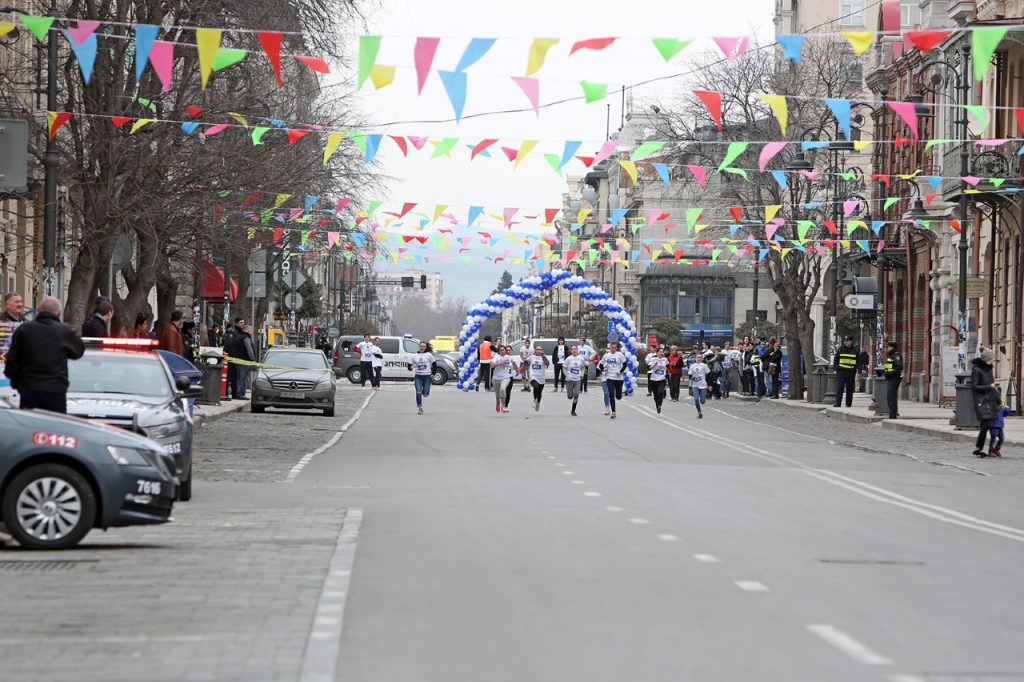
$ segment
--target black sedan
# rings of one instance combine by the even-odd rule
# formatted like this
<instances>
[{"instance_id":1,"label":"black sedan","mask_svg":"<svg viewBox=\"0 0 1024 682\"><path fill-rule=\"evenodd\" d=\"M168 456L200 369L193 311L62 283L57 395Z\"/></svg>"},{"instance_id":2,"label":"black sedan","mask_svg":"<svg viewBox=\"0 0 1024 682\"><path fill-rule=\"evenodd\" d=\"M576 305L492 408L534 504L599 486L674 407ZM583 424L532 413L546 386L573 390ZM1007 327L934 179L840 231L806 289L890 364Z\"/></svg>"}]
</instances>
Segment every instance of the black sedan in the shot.
<instances>
[{"instance_id":1,"label":"black sedan","mask_svg":"<svg viewBox=\"0 0 1024 682\"><path fill-rule=\"evenodd\" d=\"M121 430L94 424L84 420L36 410L14 410L0 399L0 517L8 533L24 547L30 549L65 549L77 545L91 529L168 522L177 494L177 479L168 467L161 447L149 439Z\"/></svg>"}]
</instances>

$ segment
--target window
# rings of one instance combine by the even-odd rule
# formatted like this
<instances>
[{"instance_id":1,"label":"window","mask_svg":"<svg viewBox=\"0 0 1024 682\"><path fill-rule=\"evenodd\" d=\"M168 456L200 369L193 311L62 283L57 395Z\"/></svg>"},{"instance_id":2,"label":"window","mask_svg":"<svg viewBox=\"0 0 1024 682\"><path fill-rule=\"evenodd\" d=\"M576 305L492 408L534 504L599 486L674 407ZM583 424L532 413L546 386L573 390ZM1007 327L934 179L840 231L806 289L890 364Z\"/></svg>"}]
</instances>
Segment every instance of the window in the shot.
<instances>
[{"instance_id":1,"label":"window","mask_svg":"<svg viewBox=\"0 0 1024 682\"><path fill-rule=\"evenodd\" d=\"M920 25L921 19L920 5L919 0L901 0L900 8L901 16L901 27L915 27Z\"/></svg>"},{"instance_id":2,"label":"window","mask_svg":"<svg viewBox=\"0 0 1024 682\"><path fill-rule=\"evenodd\" d=\"M840 25L851 27L864 27L864 0L840 0Z\"/></svg>"},{"instance_id":3,"label":"window","mask_svg":"<svg viewBox=\"0 0 1024 682\"><path fill-rule=\"evenodd\" d=\"M392 354L399 354L399 339L391 339L385 338L380 340L380 347L383 353Z\"/></svg>"},{"instance_id":4,"label":"window","mask_svg":"<svg viewBox=\"0 0 1024 682\"><path fill-rule=\"evenodd\" d=\"M681 322L692 323L696 321L695 318L697 310L697 298L693 296L680 296L678 300L679 306L679 312L678 317Z\"/></svg>"},{"instance_id":5,"label":"window","mask_svg":"<svg viewBox=\"0 0 1024 682\"><path fill-rule=\"evenodd\" d=\"M410 339L403 339L403 347L405 352L414 354L418 352L418 343Z\"/></svg>"},{"instance_id":6,"label":"window","mask_svg":"<svg viewBox=\"0 0 1024 682\"><path fill-rule=\"evenodd\" d=\"M732 325L733 321L732 316L732 297L716 295L711 295L706 298L706 310L703 316L703 322L710 325Z\"/></svg>"},{"instance_id":7,"label":"window","mask_svg":"<svg viewBox=\"0 0 1024 682\"><path fill-rule=\"evenodd\" d=\"M646 323L650 323L655 319L661 317L675 317L674 292L666 287L657 286L646 289L646 300L644 314Z\"/></svg>"}]
</instances>

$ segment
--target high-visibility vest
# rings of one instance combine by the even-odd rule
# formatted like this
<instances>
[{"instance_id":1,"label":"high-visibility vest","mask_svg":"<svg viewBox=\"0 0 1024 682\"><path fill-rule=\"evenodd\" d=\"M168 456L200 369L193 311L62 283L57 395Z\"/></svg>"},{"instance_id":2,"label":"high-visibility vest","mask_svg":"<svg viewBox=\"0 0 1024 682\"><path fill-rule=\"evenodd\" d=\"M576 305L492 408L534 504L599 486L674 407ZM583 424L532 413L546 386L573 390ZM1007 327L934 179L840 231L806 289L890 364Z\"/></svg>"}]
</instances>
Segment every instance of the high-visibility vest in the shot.
<instances>
[{"instance_id":1,"label":"high-visibility vest","mask_svg":"<svg viewBox=\"0 0 1024 682\"><path fill-rule=\"evenodd\" d=\"M492 358L492 345L489 341L485 341L479 346L480 354L480 361L490 361Z\"/></svg>"},{"instance_id":2,"label":"high-visibility vest","mask_svg":"<svg viewBox=\"0 0 1024 682\"><path fill-rule=\"evenodd\" d=\"M886 361L884 367L886 373L892 373L894 365L893 361L890 356Z\"/></svg>"},{"instance_id":3,"label":"high-visibility vest","mask_svg":"<svg viewBox=\"0 0 1024 682\"><path fill-rule=\"evenodd\" d=\"M852 348L848 349L844 347L838 351L838 367L842 370L856 370L858 362L858 354L857 350Z\"/></svg>"}]
</instances>

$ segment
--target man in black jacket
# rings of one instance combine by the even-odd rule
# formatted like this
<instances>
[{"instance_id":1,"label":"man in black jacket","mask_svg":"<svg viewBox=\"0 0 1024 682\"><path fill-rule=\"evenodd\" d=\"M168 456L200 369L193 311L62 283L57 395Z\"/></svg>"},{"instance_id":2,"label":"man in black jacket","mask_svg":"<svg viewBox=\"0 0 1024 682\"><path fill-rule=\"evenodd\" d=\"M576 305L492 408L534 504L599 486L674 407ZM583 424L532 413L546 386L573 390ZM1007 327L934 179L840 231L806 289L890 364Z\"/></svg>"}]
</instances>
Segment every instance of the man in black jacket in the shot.
<instances>
[{"instance_id":1,"label":"man in black jacket","mask_svg":"<svg viewBox=\"0 0 1024 682\"><path fill-rule=\"evenodd\" d=\"M889 341L885 360L884 371L886 379L886 393L890 419L896 419L898 415L898 393L902 378L902 374L904 367L904 359L902 353L897 350L897 342Z\"/></svg>"},{"instance_id":2,"label":"man in black jacket","mask_svg":"<svg viewBox=\"0 0 1024 682\"><path fill-rule=\"evenodd\" d=\"M109 336L108 330L108 326L113 317L114 309L110 300L105 297L99 297L96 302L95 309L92 315L83 323L82 330L82 336L86 338L104 338Z\"/></svg>"},{"instance_id":3,"label":"man in black jacket","mask_svg":"<svg viewBox=\"0 0 1024 682\"><path fill-rule=\"evenodd\" d=\"M834 358L834 366L836 371L834 407L840 407L845 393L845 407L851 407L853 401L860 351L854 344L853 336L846 335Z\"/></svg>"},{"instance_id":4,"label":"man in black jacket","mask_svg":"<svg viewBox=\"0 0 1024 682\"><path fill-rule=\"evenodd\" d=\"M71 327L60 320L62 309L61 303L55 297L45 297L37 308L37 315L34 321L21 324L13 335L6 359L5 373L11 380L12 386L20 393L20 408L25 409L38 408L60 413L66 413L66 397L68 386L68 360L81 358L84 353L84 343Z\"/></svg>"}]
</instances>

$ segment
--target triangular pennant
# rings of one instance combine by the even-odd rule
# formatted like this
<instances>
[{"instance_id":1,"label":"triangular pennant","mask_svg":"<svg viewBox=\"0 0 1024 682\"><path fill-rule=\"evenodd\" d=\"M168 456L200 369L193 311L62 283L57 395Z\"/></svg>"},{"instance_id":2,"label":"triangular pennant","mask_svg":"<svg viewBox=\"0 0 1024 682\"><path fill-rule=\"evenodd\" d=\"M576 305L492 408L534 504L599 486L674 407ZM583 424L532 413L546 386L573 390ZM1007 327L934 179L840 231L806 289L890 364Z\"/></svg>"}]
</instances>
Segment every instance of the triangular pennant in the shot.
<instances>
[{"instance_id":1,"label":"triangular pennant","mask_svg":"<svg viewBox=\"0 0 1024 682\"><path fill-rule=\"evenodd\" d=\"M471 152L471 160L483 152L489 147L499 141L495 138L482 140L474 146Z\"/></svg>"},{"instance_id":2,"label":"triangular pennant","mask_svg":"<svg viewBox=\"0 0 1024 682\"><path fill-rule=\"evenodd\" d=\"M782 60L791 61L795 63L799 63L801 56L802 48L807 36L805 35L786 35L775 38L783 50Z\"/></svg>"},{"instance_id":3,"label":"triangular pennant","mask_svg":"<svg viewBox=\"0 0 1024 682\"><path fill-rule=\"evenodd\" d=\"M773 113L778 123L783 136L787 136L788 120L788 104L785 96L781 95L760 95L761 100L767 104Z\"/></svg>"},{"instance_id":4,"label":"triangular pennant","mask_svg":"<svg viewBox=\"0 0 1024 682\"><path fill-rule=\"evenodd\" d=\"M323 157L323 164L326 165L331 157L338 148L345 136L345 132L339 131L333 131L328 134L327 141L325 147Z\"/></svg>"},{"instance_id":5,"label":"triangular pennant","mask_svg":"<svg viewBox=\"0 0 1024 682\"><path fill-rule=\"evenodd\" d=\"M633 161L623 160L619 159L618 164L624 169L634 185L637 183L638 175L636 165Z\"/></svg>"},{"instance_id":6,"label":"triangular pennant","mask_svg":"<svg viewBox=\"0 0 1024 682\"><path fill-rule=\"evenodd\" d=\"M570 57L579 50L584 49L598 51L606 48L615 42L616 38L612 37L604 38L593 38L578 41L574 43L570 51Z\"/></svg>"},{"instance_id":7,"label":"triangular pennant","mask_svg":"<svg viewBox=\"0 0 1024 682\"><path fill-rule=\"evenodd\" d=\"M50 16L41 16L19 15L18 19L30 32L36 38L38 42L43 42L47 39L48 33L54 21L54 17Z\"/></svg>"},{"instance_id":8,"label":"triangular pennant","mask_svg":"<svg viewBox=\"0 0 1024 682\"><path fill-rule=\"evenodd\" d=\"M375 89L379 90L393 83L396 75L396 66L376 64L371 68L370 79L373 84Z\"/></svg>"},{"instance_id":9,"label":"triangular pennant","mask_svg":"<svg viewBox=\"0 0 1024 682\"><path fill-rule=\"evenodd\" d=\"M919 51L926 52L938 46L950 33L950 31L932 30L926 31L911 31L904 33L904 37L910 41Z\"/></svg>"},{"instance_id":10,"label":"triangular pennant","mask_svg":"<svg viewBox=\"0 0 1024 682\"><path fill-rule=\"evenodd\" d=\"M458 71L438 71L438 74L442 81L454 111L456 122L461 120L462 115L465 104L467 91L467 76L464 72Z\"/></svg>"},{"instance_id":11,"label":"triangular pennant","mask_svg":"<svg viewBox=\"0 0 1024 682\"><path fill-rule=\"evenodd\" d=\"M98 42L95 34L90 33L84 39L82 43L76 45L66 30L65 34L71 44L71 49L75 56L82 74L83 81L87 86L90 81L98 50Z\"/></svg>"},{"instance_id":12,"label":"triangular pennant","mask_svg":"<svg viewBox=\"0 0 1024 682\"><path fill-rule=\"evenodd\" d=\"M358 69L357 82L357 89L361 89L366 80L369 78L371 70L375 63L381 44L381 36L377 35L361 35L359 39Z\"/></svg>"},{"instance_id":13,"label":"triangular pennant","mask_svg":"<svg viewBox=\"0 0 1024 682\"><path fill-rule=\"evenodd\" d=\"M972 27L971 35L972 41L972 58L976 80L983 80L991 64L991 60L1003 38L1009 30L1006 26L995 26L991 27Z\"/></svg>"},{"instance_id":14,"label":"triangular pennant","mask_svg":"<svg viewBox=\"0 0 1024 682\"><path fill-rule=\"evenodd\" d=\"M262 137L272 128L266 127L253 127L251 134L251 139L253 146L257 146L262 144Z\"/></svg>"},{"instance_id":15,"label":"triangular pennant","mask_svg":"<svg viewBox=\"0 0 1024 682\"><path fill-rule=\"evenodd\" d=\"M660 38L653 38L652 42L665 62L669 62L693 41L690 39Z\"/></svg>"},{"instance_id":16,"label":"triangular pennant","mask_svg":"<svg viewBox=\"0 0 1024 682\"><path fill-rule=\"evenodd\" d=\"M698 165L688 165L687 168L694 177L695 181L702 187L706 185L706 170L702 167Z\"/></svg>"},{"instance_id":17,"label":"triangular pennant","mask_svg":"<svg viewBox=\"0 0 1024 682\"><path fill-rule=\"evenodd\" d=\"M654 168L662 182L665 189L669 188L670 184L670 178L668 166L664 163L651 163L652 167Z\"/></svg>"},{"instance_id":18,"label":"triangular pennant","mask_svg":"<svg viewBox=\"0 0 1024 682\"><path fill-rule=\"evenodd\" d=\"M964 105L964 107L967 111L975 120L981 130L987 129L989 117L985 106L975 104L973 105Z\"/></svg>"},{"instance_id":19,"label":"triangular pennant","mask_svg":"<svg viewBox=\"0 0 1024 682\"><path fill-rule=\"evenodd\" d=\"M875 33L871 31L847 31L842 33L849 43L854 51L855 55L860 56L870 47L875 37Z\"/></svg>"},{"instance_id":20,"label":"triangular pennant","mask_svg":"<svg viewBox=\"0 0 1024 682\"><path fill-rule=\"evenodd\" d=\"M329 74L330 70L329 66L325 60L318 57L303 55L294 55L295 59L313 71L324 74ZM382 78L386 79L387 68L391 68L391 78L393 81L393 71L394 67L382 67L382 70L377 71L377 78L374 78L375 83ZM370 77L374 77L374 69L371 67ZM377 90L384 85L378 85Z\"/></svg>"},{"instance_id":21,"label":"triangular pennant","mask_svg":"<svg viewBox=\"0 0 1024 682\"><path fill-rule=\"evenodd\" d=\"M825 98L825 102L835 118L847 141L851 139L851 101L844 99Z\"/></svg>"},{"instance_id":22,"label":"triangular pennant","mask_svg":"<svg viewBox=\"0 0 1024 682\"><path fill-rule=\"evenodd\" d=\"M918 130L918 124L915 104L910 102L886 102L889 106L909 127L914 140L919 139Z\"/></svg>"},{"instance_id":23,"label":"triangular pennant","mask_svg":"<svg viewBox=\"0 0 1024 682\"><path fill-rule=\"evenodd\" d=\"M52 140L60 128L68 121L72 118L73 114L69 112L47 112L48 130L48 138Z\"/></svg>"},{"instance_id":24,"label":"triangular pennant","mask_svg":"<svg viewBox=\"0 0 1024 682\"><path fill-rule=\"evenodd\" d=\"M777 142L769 142L763 147L759 157L758 165L759 171L763 172L770 161L785 148L788 143L784 141L779 141Z\"/></svg>"},{"instance_id":25,"label":"triangular pennant","mask_svg":"<svg viewBox=\"0 0 1024 682\"><path fill-rule=\"evenodd\" d=\"M718 169L720 172L730 167L733 162L747 149L749 143L743 142L730 142L728 146L726 154Z\"/></svg>"},{"instance_id":26,"label":"triangular pennant","mask_svg":"<svg viewBox=\"0 0 1024 682\"><path fill-rule=\"evenodd\" d=\"M365 136L364 157L364 162L369 163L374 159L379 149L379 147L383 137L381 134L371 134Z\"/></svg>"},{"instance_id":27,"label":"triangular pennant","mask_svg":"<svg viewBox=\"0 0 1024 682\"><path fill-rule=\"evenodd\" d=\"M747 37L714 37L713 40L719 48L723 55L728 61L732 61L743 55L746 51L749 40Z\"/></svg>"},{"instance_id":28,"label":"triangular pennant","mask_svg":"<svg viewBox=\"0 0 1024 682\"><path fill-rule=\"evenodd\" d=\"M394 141L396 145L399 149L404 157L408 157L408 146L407 142L405 138L401 136L393 136L387 136Z\"/></svg>"},{"instance_id":29,"label":"triangular pennant","mask_svg":"<svg viewBox=\"0 0 1024 682\"><path fill-rule=\"evenodd\" d=\"M448 156L455 145L459 142L459 138L455 137L446 137L439 141L435 141L431 140L431 144L435 144L435 149L431 156L431 160L444 156Z\"/></svg>"},{"instance_id":30,"label":"triangular pennant","mask_svg":"<svg viewBox=\"0 0 1024 682\"><path fill-rule=\"evenodd\" d=\"M122 116L111 116L111 121L115 128L120 129L124 125L132 121L133 119L132 117ZM191 130L186 132L187 134L191 132ZM199 125L197 124L190 124L193 125Z\"/></svg>"},{"instance_id":31,"label":"triangular pennant","mask_svg":"<svg viewBox=\"0 0 1024 682\"><path fill-rule=\"evenodd\" d=\"M542 68L549 50L560 41L556 38L537 38L532 41L528 54L528 61L525 76L529 77L536 73Z\"/></svg>"},{"instance_id":32,"label":"triangular pennant","mask_svg":"<svg viewBox=\"0 0 1024 682\"><path fill-rule=\"evenodd\" d=\"M513 76L512 79L527 97L536 115L539 116L539 79Z\"/></svg>"},{"instance_id":33,"label":"triangular pennant","mask_svg":"<svg viewBox=\"0 0 1024 682\"><path fill-rule=\"evenodd\" d=\"M556 170L560 171L572 158L581 145L581 141L566 141L564 145L562 156L558 158L558 164Z\"/></svg>"},{"instance_id":34,"label":"triangular pennant","mask_svg":"<svg viewBox=\"0 0 1024 682\"><path fill-rule=\"evenodd\" d=\"M463 53L455 69L457 71L463 71L473 65L489 51L496 41L494 38L475 38L471 39Z\"/></svg>"},{"instance_id":35,"label":"triangular pennant","mask_svg":"<svg viewBox=\"0 0 1024 682\"><path fill-rule=\"evenodd\" d=\"M15 23L6 21L0 21L0 37L5 36L14 31L17 27Z\"/></svg>"},{"instance_id":36,"label":"triangular pennant","mask_svg":"<svg viewBox=\"0 0 1024 682\"><path fill-rule=\"evenodd\" d=\"M656 141L649 141L641 144L631 153L631 160L638 161L648 158L663 148L666 142Z\"/></svg>"},{"instance_id":37,"label":"triangular pennant","mask_svg":"<svg viewBox=\"0 0 1024 682\"><path fill-rule=\"evenodd\" d=\"M539 140L524 140L517 152L513 168L516 169L527 155L539 144Z\"/></svg>"},{"instance_id":38,"label":"triangular pennant","mask_svg":"<svg viewBox=\"0 0 1024 682\"><path fill-rule=\"evenodd\" d=\"M248 54L245 50L230 48L225 48L221 47L218 51L213 63L212 68L214 72L218 72L236 64L247 58Z\"/></svg>"},{"instance_id":39,"label":"triangular pennant","mask_svg":"<svg viewBox=\"0 0 1024 682\"><path fill-rule=\"evenodd\" d=\"M213 69L214 60L219 49L222 37L221 29L205 28L196 28L195 37L200 69L201 85L202 89L206 88Z\"/></svg>"},{"instance_id":40,"label":"triangular pennant","mask_svg":"<svg viewBox=\"0 0 1024 682\"><path fill-rule=\"evenodd\" d=\"M720 92L696 90L692 93L703 102L719 131L722 129L722 105Z\"/></svg>"},{"instance_id":41,"label":"triangular pennant","mask_svg":"<svg viewBox=\"0 0 1024 682\"><path fill-rule=\"evenodd\" d=\"M257 36L263 50L272 67L279 88L283 86L283 81L280 62L280 56L283 37L281 33L273 31L258 31Z\"/></svg>"},{"instance_id":42,"label":"triangular pennant","mask_svg":"<svg viewBox=\"0 0 1024 682\"><path fill-rule=\"evenodd\" d=\"M414 58L414 62L417 78L417 95L421 94L427 78L440 42L440 38L434 37L417 37L413 52Z\"/></svg>"},{"instance_id":43,"label":"triangular pennant","mask_svg":"<svg viewBox=\"0 0 1024 682\"><path fill-rule=\"evenodd\" d=\"M605 98L608 90L608 83L597 83L584 80L579 82L584 94L585 103L592 103Z\"/></svg>"},{"instance_id":44,"label":"triangular pennant","mask_svg":"<svg viewBox=\"0 0 1024 682\"><path fill-rule=\"evenodd\" d=\"M288 129L287 136L289 145L294 145L301 139L309 134L311 132L309 130L297 129Z\"/></svg>"},{"instance_id":45,"label":"triangular pennant","mask_svg":"<svg viewBox=\"0 0 1024 682\"><path fill-rule=\"evenodd\" d=\"M590 168L594 163L595 157L581 156L576 156L576 158L584 164L586 168Z\"/></svg>"},{"instance_id":46,"label":"triangular pennant","mask_svg":"<svg viewBox=\"0 0 1024 682\"><path fill-rule=\"evenodd\" d=\"M144 24L136 24L135 29L135 68L136 80L141 80L152 46L158 35L158 27L154 25Z\"/></svg>"}]
</instances>

